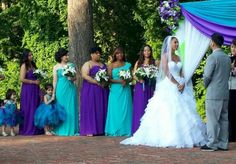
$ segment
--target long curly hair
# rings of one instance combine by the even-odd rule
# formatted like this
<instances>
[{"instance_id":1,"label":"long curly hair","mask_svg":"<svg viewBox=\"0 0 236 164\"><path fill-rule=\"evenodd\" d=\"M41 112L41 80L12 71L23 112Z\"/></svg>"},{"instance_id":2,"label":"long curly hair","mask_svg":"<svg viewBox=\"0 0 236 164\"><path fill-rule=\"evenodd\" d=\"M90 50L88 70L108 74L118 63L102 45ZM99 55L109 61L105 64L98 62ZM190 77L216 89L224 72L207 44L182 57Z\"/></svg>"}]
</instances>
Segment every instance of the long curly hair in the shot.
<instances>
[{"instance_id":1,"label":"long curly hair","mask_svg":"<svg viewBox=\"0 0 236 164\"><path fill-rule=\"evenodd\" d=\"M150 57L150 59L148 64L151 65L151 64L155 64L155 59L153 57L153 51L151 46L147 44L145 45L141 48L141 49L139 53L138 66L138 67L142 66L142 65L144 62L145 57L144 56L144 49L145 47L149 47L149 48L151 52L149 59Z\"/></svg>"}]
</instances>

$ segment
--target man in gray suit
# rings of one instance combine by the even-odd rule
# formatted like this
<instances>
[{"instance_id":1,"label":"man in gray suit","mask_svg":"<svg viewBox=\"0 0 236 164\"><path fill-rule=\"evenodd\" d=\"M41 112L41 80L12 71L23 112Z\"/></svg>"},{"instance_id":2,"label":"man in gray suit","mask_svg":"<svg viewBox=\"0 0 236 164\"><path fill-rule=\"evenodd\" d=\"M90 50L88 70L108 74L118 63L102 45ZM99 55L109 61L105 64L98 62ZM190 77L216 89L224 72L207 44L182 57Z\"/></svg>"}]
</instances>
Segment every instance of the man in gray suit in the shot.
<instances>
[{"instance_id":1,"label":"man in gray suit","mask_svg":"<svg viewBox=\"0 0 236 164\"><path fill-rule=\"evenodd\" d=\"M206 97L205 105L206 109L207 125L207 140L208 138L207 144L200 148L204 151L228 150L228 101L229 97L228 82L230 74L231 64L230 58L220 49L224 42L224 38L220 34L214 33L211 38L211 42L210 46L213 52L214 53L210 54L206 61L206 65L204 71L204 84L207 90Z\"/></svg>"}]
</instances>

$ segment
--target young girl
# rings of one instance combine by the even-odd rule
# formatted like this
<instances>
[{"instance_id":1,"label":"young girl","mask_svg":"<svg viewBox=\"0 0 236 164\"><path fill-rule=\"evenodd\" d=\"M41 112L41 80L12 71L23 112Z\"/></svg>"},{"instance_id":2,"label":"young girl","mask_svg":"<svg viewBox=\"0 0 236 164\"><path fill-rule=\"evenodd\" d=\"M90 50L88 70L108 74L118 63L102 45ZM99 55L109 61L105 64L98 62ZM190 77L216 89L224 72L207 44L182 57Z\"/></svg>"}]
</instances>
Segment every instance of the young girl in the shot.
<instances>
[{"instance_id":1,"label":"young girl","mask_svg":"<svg viewBox=\"0 0 236 164\"><path fill-rule=\"evenodd\" d=\"M54 103L54 97L52 96L53 90L53 86L50 84L46 84L45 88L46 92L46 93L44 96L44 103L41 104L36 110L34 118L34 123L36 127L40 128L44 128L46 136L47 135L53 135L52 131L51 133L52 127L57 125L65 120L65 114L66 116L65 110L62 106L57 103Z\"/></svg>"},{"instance_id":2,"label":"young girl","mask_svg":"<svg viewBox=\"0 0 236 164\"><path fill-rule=\"evenodd\" d=\"M8 89L6 94L5 111L5 125L2 126L2 134L3 136L7 136L8 135L5 131L6 125L10 126L10 134L11 136L15 136L16 135L14 131L14 127L19 123L19 121L17 113L16 96L16 91L12 89Z\"/></svg>"},{"instance_id":3,"label":"young girl","mask_svg":"<svg viewBox=\"0 0 236 164\"><path fill-rule=\"evenodd\" d=\"M0 99L0 126L2 126L2 136L7 136L8 135L5 131L6 126L5 115L5 111L4 100Z\"/></svg>"}]
</instances>

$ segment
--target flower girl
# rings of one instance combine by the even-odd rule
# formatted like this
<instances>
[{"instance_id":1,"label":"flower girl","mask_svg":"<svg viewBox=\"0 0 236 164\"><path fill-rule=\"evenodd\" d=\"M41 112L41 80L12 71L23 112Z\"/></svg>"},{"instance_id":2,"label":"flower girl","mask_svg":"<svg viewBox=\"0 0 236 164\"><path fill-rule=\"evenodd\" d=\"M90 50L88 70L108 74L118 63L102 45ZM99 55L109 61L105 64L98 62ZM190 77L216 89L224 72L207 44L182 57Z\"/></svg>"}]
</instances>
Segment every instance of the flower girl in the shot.
<instances>
[{"instance_id":1,"label":"flower girl","mask_svg":"<svg viewBox=\"0 0 236 164\"><path fill-rule=\"evenodd\" d=\"M52 97L53 90L53 86L50 84L46 84L45 88L46 92L46 93L44 96L44 103L41 104L36 110L34 118L34 123L36 127L40 128L44 128L46 136L47 135L52 135L54 134L50 131L53 129L51 128L56 126L65 120L66 116L65 110L64 107L63 107L57 103L56 104L53 95Z\"/></svg>"},{"instance_id":2,"label":"flower girl","mask_svg":"<svg viewBox=\"0 0 236 164\"><path fill-rule=\"evenodd\" d=\"M19 118L20 116L18 110L17 112L16 97L16 91L12 89L8 89L6 95L6 99L4 113L4 121L5 123L2 127L2 135L4 136L8 136L8 135L5 131L6 126L10 126L10 134L11 136L15 136L16 135L14 131L14 127L18 124L19 124L20 120Z\"/></svg>"},{"instance_id":3,"label":"flower girl","mask_svg":"<svg viewBox=\"0 0 236 164\"><path fill-rule=\"evenodd\" d=\"M8 135L5 131L6 127L5 115L5 111L4 100L0 99L0 125L2 128L2 134L3 136L7 136Z\"/></svg>"}]
</instances>

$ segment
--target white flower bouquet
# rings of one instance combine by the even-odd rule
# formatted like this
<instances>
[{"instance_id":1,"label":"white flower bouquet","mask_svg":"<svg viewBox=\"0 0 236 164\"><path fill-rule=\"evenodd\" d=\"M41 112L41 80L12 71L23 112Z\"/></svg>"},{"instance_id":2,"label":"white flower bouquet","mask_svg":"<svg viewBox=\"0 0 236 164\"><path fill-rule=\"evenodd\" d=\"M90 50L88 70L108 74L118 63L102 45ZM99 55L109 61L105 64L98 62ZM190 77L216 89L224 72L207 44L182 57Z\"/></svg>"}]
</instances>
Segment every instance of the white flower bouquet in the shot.
<instances>
[{"instance_id":1,"label":"white flower bouquet","mask_svg":"<svg viewBox=\"0 0 236 164\"><path fill-rule=\"evenodd\" d=\"M38 77L37 78L37 79L41 80L45 79L47 74L46 73L45 71L38 69L37 69L33 71L34 76Z\"/></svg>"},{"instance_id":2,"label":"white flower bouquet","mask_svg":"<svg viewBox=\"0 0 236 164\"><path fill-rule=\"evenodd\" d=\"M124 80L128 83L130 83L132 80L132 78L130 70L120 70L119 73L119 77L123 80Z\"/></svg>"},{"instance_id":3,"label":"white flower bouquet","mask_svg":"<svg viewBox=\"0 0 236 164\"><path fill-rule=\"evenodd\" d=\"M99 70L96 74L94 78L98 83L105 87L106 86L108 86L109 82L108 83L109 77L108 73L106 69L99 69Z\"/></svg>"},{"instance_id":4,"label":"white flower bouquet","mask_svg":"<svg viewBox=\"0 0 236 164\"><path fill-rule=\"evenodd\" d=\"M67 65L63 68L63 72L62 75L68 77L75 77L76 76L76 72L75 68L69 65Z\"/></svg>"},{"instance_id":5,"label":"white flower bouquet","mask_svg":"<svg viewBox=\"0 0 236 164\"><path fill-rule=\"evenodd\" d=\"M158 73L158 69L157 67L153 65L148 65L150 66L139 67L135 73L135 76L139 79L145 80L144 81L144 83L142 83L143 89L144 91L145 89L145 84L147 81L149 85L152 85L153 82L156 78Z\"/></svg>"},{"instance_id":6,"label":"white flower bouquet","mask_svg":"<svg viewBox=\"0 0 236 164\"><path fill-rule=\"evenodd\" d=\"M146 78L146 73L144 68L143 67L139 67L134 73L135 76L140 80L144 80L145 76Z\"/></svg>"},{"instance_id":7,"label":"white flower bouquet","mask_svg":"<svg viewBox=\"0 0 236 164\"><path fill-rule=\"evenodd\" d=\"M157 67L153 65L148 65L150 66L144 67L145 75L146 73L146 78L151 79L155 79L157 76L158 72L158 68Z\"/></svg>"}]
</instances>

